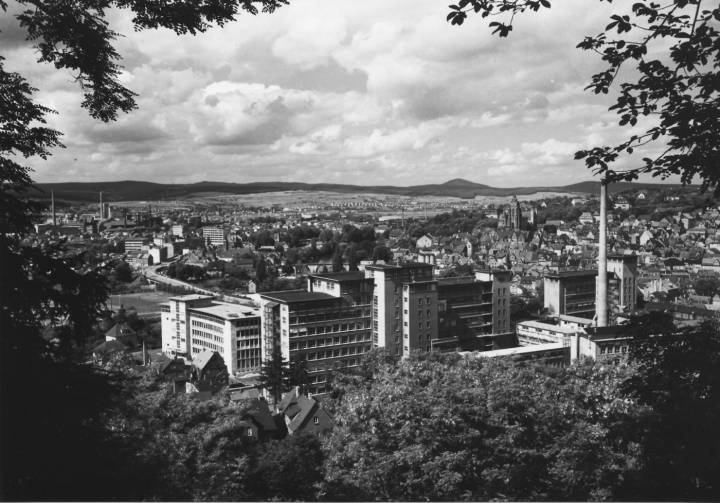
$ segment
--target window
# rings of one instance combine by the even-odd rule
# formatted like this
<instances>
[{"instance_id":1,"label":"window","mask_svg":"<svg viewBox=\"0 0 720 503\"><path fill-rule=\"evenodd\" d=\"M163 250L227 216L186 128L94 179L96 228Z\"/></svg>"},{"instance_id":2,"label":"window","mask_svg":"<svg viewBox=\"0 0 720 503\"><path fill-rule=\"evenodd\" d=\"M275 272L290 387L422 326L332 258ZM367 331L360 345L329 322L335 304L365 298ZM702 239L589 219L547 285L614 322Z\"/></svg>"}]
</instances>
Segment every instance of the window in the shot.
<instances>
[{"instance_id":1,"label":"window","mask_svg":"<svg viewBox=\"0 0 720 503\"><path fill-rule=\"evenodd\" d=\"M252 437L253 435L253 429L250 427L248 427L247 430L247 435L248 437Z\"/></svg>"},{"instance_id":2,"label":"window","mask_svg":"<svg viewBox=\"0 0 720 503\"><path fill-rule=\"evenodd\" d=\"M319 419L316 415L313 419L314 424L317 425L319 424Z\"/></svg>"}]
</instances>

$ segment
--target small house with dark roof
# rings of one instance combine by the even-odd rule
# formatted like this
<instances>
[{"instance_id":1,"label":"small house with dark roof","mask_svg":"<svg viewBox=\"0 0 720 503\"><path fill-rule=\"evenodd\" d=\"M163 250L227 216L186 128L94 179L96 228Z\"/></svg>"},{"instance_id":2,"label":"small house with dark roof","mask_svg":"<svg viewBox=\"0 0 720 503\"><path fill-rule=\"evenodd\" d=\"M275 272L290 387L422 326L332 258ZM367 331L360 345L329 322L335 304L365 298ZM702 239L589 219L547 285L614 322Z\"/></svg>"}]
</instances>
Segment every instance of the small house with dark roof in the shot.
<instances>
[{"instance_id":1,"label":"small house with dark roof","mask_svg":"<svg viewBox=\"0 0 720 503\"><path fill-rule=\"evenodd\" d=\"M117 354L125 351L125 347L123 343L115 340L105 341L99 344L92 349L93 360L97 363L104 363Z\"/></svg>"},{"instance_id":2,"label":"small house with dark roof","mask_svg":"<svg viewBox=\"0 0 720 503\"><path fill-rule=\"evenodd\" d=\"M227 368L223 359L218 352L205 349L196 355L192 362L193 383L197 389L201 391L208 390L215 392L228 384L228 375Z\"/></svg>"},{"instance_id":3,"label":"small house with dark roof","mask_svg":"<svg viewBox=\"0 0 720 503\"><path fill-rule=\"evenodd\" d=\"M278 408L280 412L284 417L288 432L291 435L304 432L324 433L332 429L334 424L330 416L320 405L316 400L298 392L296 387L284 396Z\"/></svg>"},{"instance_id":4,"label":"small house with dark roof","mask_svg":"<svg viewBox=\"0 0 720 503\"><path fill-rule=\"evenodd\" d=\"M120 322L111 327L105 334L105 341L119 341L127 344L129 343L133 345L137 343L137 336L136 331L131 328L126 322Z\"/></svg>"}]
</instances>

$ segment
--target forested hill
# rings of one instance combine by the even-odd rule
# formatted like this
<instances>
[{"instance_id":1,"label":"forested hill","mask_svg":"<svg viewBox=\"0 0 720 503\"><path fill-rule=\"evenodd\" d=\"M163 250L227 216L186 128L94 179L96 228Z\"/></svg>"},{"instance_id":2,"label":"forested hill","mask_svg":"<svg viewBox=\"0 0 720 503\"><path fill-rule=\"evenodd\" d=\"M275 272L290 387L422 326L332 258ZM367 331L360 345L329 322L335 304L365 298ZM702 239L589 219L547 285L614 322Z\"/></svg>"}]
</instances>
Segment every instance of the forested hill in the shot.
<instances>
[{"instance_id":1,"label":"forested hill","mask_svg":"<svg viewBox=\"0 0 720 503\"><path fill-rule=\"evenodd\" d=\"M326 191L342 193L372 193L411 196L440 196L466 198L472 198L476 196L497 196L524 195L540 192L599 193L599 182L590 181L557 187L518 187L496 188L462 179L454 179L442 184L429 184L404 187L394 186L367 186L336 184L288 182L256 182L244 183L202 182L190 184L162 184L142 181L43 183L35 185L39 190L35 197L46 200L54 190L55 199L82 202L96 201L101 190L105 201L153 200L180 199L184 197L210 193L231 194L252 194L283 191ZM629 183L617 183L610 186L610 192L619 192L630 189L678 187L677 185Z\"/></svg>"}]
</instances>

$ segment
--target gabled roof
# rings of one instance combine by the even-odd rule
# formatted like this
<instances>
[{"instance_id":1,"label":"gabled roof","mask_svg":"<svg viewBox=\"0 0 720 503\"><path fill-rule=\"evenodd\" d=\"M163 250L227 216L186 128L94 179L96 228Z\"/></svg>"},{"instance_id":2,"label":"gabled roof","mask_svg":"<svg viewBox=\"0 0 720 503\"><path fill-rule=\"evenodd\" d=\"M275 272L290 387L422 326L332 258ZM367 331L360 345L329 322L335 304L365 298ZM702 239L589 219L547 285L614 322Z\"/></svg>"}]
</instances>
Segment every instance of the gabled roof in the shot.
<instances>
[{"instance_id":1,"label":"gabled roof","mask_svg":"<svg viewBox=\"0 0 720 503\"><path fill-rule=\"evenodd\" d=\"M120 322L122 323L117 323L105 333L106 338L108 336L114 337L116 339L125 336L133 335L137 333L125 322Z\"/></svg>"},{"instance_id":2,"label":"gabled roof","mask_svg":"<svg viewBox=\"0 0 720 503\"><path fill-rule=\"evenodd\" d=\"M298 413L297 412L288 426L288 430L292 432L300 428L311 414L318 408L319 404L314 399L306 397L305 395L299 395L297 404L300 409Z\"/></svg>"},{"instance_id":3,"label":"gabled roof","mask_svg":"<svg viewBox=\"0 0 720 503\"><path fill-rule=\"evenodd\" d=\"M253 420L267 432L275 431L277 427L273 419L266 401L261 398L252 399L251 405L248 411Z\"/></svg>"},{"instance_id":4,"label":"gabled roof","mask_svg":"<svg viewBox=\"0 0 720 503\"><path fill-rule=\"evenodd\" d=\"M194 357L192 361L192 365L201 370L205 368L205 367L210 361L215 353L215 352L208 349L205 349L199 353Z\"/></svg>"},{"instance_id":5,"label":"gabled roof","mask_svg":"<svg viewBox=\"0 0 720 503\"><path fill-rule=\"evenodd\" d=\"M103 342L93 348L93 353L97 353L106 355L126 350L125 349L125 345L120 342L116 340L112 340Z\"/></svg>"}]
</instances>

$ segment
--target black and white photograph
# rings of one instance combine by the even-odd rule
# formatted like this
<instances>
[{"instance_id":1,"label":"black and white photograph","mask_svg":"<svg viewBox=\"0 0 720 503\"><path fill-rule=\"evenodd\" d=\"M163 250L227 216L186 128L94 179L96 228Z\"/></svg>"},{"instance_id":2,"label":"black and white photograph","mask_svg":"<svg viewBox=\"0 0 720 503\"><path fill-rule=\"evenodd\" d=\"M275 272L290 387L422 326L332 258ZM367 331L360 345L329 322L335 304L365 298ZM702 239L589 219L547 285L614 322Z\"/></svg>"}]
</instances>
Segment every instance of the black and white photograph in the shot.
<instances>
[{"instance_id":1,"label":"black and white photograph","mask_svg":"<svg viewBox=\"0 0 720 503\"><path fill-rule=\"evenodd\" d=\"M0 0L0 501L720 501L720 2L710 0Z\"/></svg>"}]
</instances>

